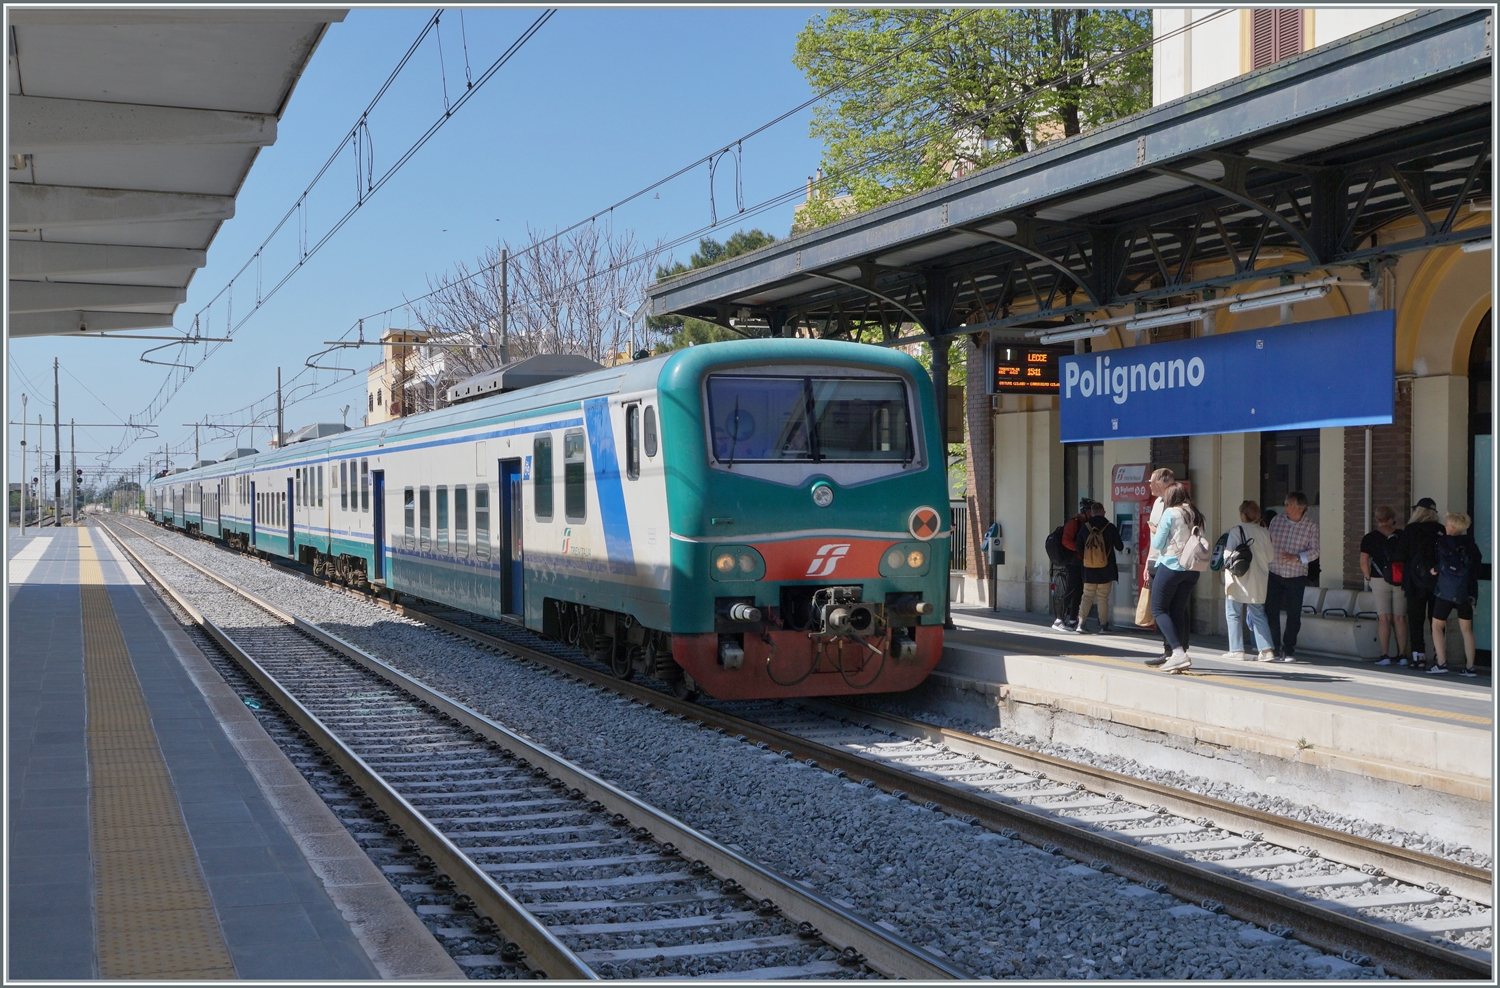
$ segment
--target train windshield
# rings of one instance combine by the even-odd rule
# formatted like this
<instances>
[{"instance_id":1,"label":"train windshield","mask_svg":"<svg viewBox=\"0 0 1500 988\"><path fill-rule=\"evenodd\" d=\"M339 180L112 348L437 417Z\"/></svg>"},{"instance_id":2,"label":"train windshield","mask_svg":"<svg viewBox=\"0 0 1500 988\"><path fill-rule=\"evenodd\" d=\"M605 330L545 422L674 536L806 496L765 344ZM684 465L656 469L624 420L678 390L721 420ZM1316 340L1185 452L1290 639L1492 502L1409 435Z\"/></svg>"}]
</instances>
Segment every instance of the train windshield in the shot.
<instances>
[{"instance_id":1,"label":"train windshield","mask_svg":"<svg viewBox=\"0 0 1500 988\"><path fill-rule=\"evenodd\" d=\"M715 458L722 463L796 461L833 462L892 461L906 463L914 457L904 381L898 378L749 376L713 375L706 384Z\"/></svg>"}]
</instances>

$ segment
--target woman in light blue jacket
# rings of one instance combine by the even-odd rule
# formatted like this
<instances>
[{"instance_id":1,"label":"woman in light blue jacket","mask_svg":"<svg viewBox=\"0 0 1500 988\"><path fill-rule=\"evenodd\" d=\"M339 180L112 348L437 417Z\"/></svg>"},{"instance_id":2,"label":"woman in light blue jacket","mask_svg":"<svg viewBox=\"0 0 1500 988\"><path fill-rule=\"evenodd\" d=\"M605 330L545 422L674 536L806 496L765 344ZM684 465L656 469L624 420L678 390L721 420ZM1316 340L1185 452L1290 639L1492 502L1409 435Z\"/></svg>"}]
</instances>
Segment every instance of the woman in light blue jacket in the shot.
<instances>
[{"instance_id":1,"label":"woman in light blue jacket","mask_svg":"<svg viewBox=\"0 0 1500 988\"><path fill-rule=\"evenodd\" d=\"M1188 628L1188 610L1193 590L1199 578L1199 573L1184 566L1179 559L1195 527L1201 530L1204 521L1202 515L1191 502L1186 489L1179 483L1173 483L1162 496L1166 507L1150 545L1158 551L1156 572L1151 579L1151 612L1173 654L1161 668L1165 672L1179 673L1192 666L1183 643L1183 635Z\"/></svg>"}]
</instances>

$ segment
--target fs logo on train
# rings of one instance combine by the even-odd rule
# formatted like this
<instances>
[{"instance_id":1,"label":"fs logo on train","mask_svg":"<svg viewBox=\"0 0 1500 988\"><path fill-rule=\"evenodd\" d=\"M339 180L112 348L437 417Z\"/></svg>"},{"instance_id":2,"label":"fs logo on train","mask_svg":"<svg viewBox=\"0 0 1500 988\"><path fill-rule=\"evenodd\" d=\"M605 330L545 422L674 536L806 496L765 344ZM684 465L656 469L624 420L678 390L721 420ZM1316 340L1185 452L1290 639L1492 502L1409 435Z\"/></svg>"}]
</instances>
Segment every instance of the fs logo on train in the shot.
<instances>
[{"instance_id":1,"label":"fs logo on train","mask_svg":"<svg viewBox=\"0 0 1500 988\"><path fill-rule=\"evenodd\" d=\"M925 541L934 537L940 529L940 517L936 509L929 506L923 506L914 510L909 517L909 530L915 538Z\"/></svg>"},{"instance_id":2,"label":"fs logo on train","mask_svg":"<svg viewBox=\"0 0 1500 988\"><path fill-rule=\"evenodd\" d=\"M807 570L806 576L820 578L832 575L839 561L848 554L851 548L851 544L826 544L819 548Z\"/></svg>"}]
</instances>

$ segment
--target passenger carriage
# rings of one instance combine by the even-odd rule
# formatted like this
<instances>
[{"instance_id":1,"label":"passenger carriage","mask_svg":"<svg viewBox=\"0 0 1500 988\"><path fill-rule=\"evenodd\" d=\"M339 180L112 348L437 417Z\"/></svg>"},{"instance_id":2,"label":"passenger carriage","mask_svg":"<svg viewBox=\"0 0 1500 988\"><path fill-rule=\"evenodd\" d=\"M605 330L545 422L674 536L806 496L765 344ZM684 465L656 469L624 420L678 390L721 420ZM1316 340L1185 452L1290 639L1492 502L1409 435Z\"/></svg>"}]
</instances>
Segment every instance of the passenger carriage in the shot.
<instances>
[{"instance_id":1,"label":"passenger carriage","mask_svg":"<svg viewBox=\"0 0 1500 988\"><path fill-rule=\"evenodd\" d=\"M637 673L666 680L680 693L743 698L898 691L919 685L940 658L948 567L946 468L929 382L918 362L899 352L832 341L758 340L712 344L526 386L529 365L567 358L531 358L452 389L448 409L332 435L317 434L266 454L243 449L232 458L157 478L148 486L148 514L163 524L223 540L240 549L302 561L321 575L406 594L515 623L582 648L624 678Z\"/></svg>"}]
</instances>

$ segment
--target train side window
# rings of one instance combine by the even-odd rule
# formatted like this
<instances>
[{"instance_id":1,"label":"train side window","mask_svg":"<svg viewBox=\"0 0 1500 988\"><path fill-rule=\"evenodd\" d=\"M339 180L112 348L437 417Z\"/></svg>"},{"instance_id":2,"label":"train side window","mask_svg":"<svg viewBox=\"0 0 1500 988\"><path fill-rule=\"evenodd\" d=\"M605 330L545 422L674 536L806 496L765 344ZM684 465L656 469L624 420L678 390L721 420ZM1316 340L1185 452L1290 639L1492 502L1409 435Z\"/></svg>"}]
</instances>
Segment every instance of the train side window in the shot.
<instances>
[{"instance_id":1,"label":"train side window","mask_svg":"<svg viewBox=\"0 0 1500 988\"><path fill-rule=\"evenodd\" d=\"M586 518L586 467L585 436L581 430L566 432L564 436L564 473L565 517L568 522L584 522Z\"/></svg>"},{"instance_id":2,"label":"train side window","mask_svg":"<svg viewBox=\"0 0 1500 988\"><path fill-rule=\"evenodd\" d=\"M449 492L447 486L437 486L436 491L436 548L437 552L446 554L449 549Z\"/></svg>"},{"instance_id":3,"label":"train side window","mask_svg":"<svg viewBox=\"0 0 1500 988\"><path fill-rule=\"evenodd\" d=\"M430 487L422 486L419 491L419 550L428 551L431 547L431 491Z\"/></svg>"},{"instance_id":4,"label":"train side window","mask_svg":"<svg viewBox=\"0 0 1500 988\"><path fill-rule=\"evenodd\" d=\"M454 489L454 546L455 554L461 557L468 557L468 489L466 485L457 485Z\"/></svg>"},{"instance_id":5,"label":"train side window","mask_svg":"<svg viewBox=\"0 0 1500 988\"><path fill-rule=\"evenodd\" d=\"M644 414L644 446L645 454L649 459L657 454L658 446L657 419L654 406L647 405Z\"/></svg>"},{"instance_id":6,"label":"train side window","mask_svg":"<svg viewBox=\"0 0 1500 988\"><path fill-rule=\"evenodd\" d=\"M361 475L360 482L361 512L368 512L370 508L370 501L368 460L363 458L360 462Z\"/></svg>"},{"instance_id":7,"label":"train side window","mask_svg":"<svg viewBox=\"0 0 1500 988\"><path fill-rule=\"evenodd\" d=\"M303 503L302 490L302 470L299 468L294 471L294 483L295 503L299 504Z\"/></svg>"},{"instance_id":8,"label":"train side window","mask_svg":"<svg viewBox=\"0 0 1500 988\"><path fill-rule=\"evenodd\" d=\"M412 550L416 548L415 513L415 488L406 486L403 493L404 517L405 549Z\"/></svg>"},{"instance_id":9,"label":"train side window","mask_svg":"<svg viewBox=\"0 0 1500 988\"><path fill-rule=\"evenodd\" d=\"M348 510L349 505L348 476L348 460L340 461L340 470L339 479L341 510Z\"/></svg>"},{"instance_id":10,"label":"train side window","mask_svg":"<svg viewBox=\"0 0 1500 988\"><path fill-rule=\"evenodd\" d=\"M550 434L535 436L533 458L534 512L537 521L551 521L554 513L554 497L552 447L552 438Z\"/></svg>"},{"instance_id":11,"label":"train side window","mask_svg":"<svg viewBox=\"0 0 1500 988\"><path fill-rule=\"evenodd\" d=\"M474 541L476 558L489 559L489 534L490 530L489 491L487 484L476 484L474 490Z\"/></svg>"},{"instance_id":12,"label":"train side window","mask_svg":"<svg viewBox=\"0 0 1500 988\"><path fill-rule=\"evenodd\" d=\"M628 480L637 480L640 475L640 405L633 404L626 407L626 474Z\"/></svg>"},{"instance_id":13,"label":"train side window","mask_svg":"<svg viewBox=\"0 0 1500 988\"><path fill-rule=\"evenodd\" d=\"M324 469L323 465L318 465L316 469L317 486L316 502L316 506L320 508L324 506Z\"/></svg>"}]
</instances>

